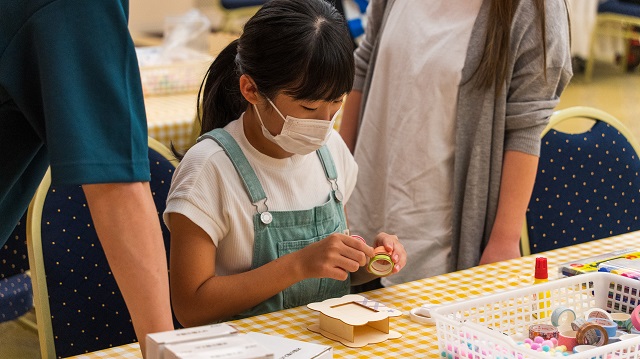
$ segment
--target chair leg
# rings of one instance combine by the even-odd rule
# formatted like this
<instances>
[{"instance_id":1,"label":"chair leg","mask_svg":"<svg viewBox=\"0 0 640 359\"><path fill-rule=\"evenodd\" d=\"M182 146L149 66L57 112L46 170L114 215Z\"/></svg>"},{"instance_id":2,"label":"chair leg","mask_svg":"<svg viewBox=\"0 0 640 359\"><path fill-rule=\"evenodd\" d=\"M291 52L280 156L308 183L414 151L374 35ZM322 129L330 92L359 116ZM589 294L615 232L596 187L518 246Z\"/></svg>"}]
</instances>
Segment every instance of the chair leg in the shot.
<instances>
[{"instance_id":1,"label":"chair leg","mask_svg":"<svg viewBox=\"0 0 640 359\"><path fill-rule=\"evenodd\" d=\"M589 51L589 55L586 63L585 72L585 82L591 82L592 78L593 71L595 58L595 44L598 34L598 27L600 26L600 22L596 19L596 23L591 35Z\"/></svg>"},{"instance_id":2,"label":"chair leg","mask_svg":"<svg viewBox=\"0 0 640 359\"><path fill-rule=\"evenodd\" d=\"M35 322L25 318L26 317L22 316L16 319L18 323L19 323L26 328L32 331L37 333L38 329L37 330L37 325Z\"/></svg>"}]
</instances>

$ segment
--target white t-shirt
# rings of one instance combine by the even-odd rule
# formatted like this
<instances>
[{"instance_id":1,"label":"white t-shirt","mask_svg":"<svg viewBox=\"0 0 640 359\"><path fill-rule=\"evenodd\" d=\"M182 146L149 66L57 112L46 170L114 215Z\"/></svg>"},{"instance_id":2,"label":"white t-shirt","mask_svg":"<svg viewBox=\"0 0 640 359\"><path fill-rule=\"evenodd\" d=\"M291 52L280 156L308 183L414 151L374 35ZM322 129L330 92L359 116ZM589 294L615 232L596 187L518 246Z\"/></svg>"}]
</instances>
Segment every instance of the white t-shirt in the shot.
<instances>
[{"instance_id":1,"label":"white t-shirt","mask_svg":"<svg viewBox=\"0 0 640 359\"><path fill-rule=\"evenodd\" d=\"M352 232L371 236L380 231L397 234L407 253L407 265L400 273L383 279L383 284L387 286L450 271L448 257L451 253L452 233L453 183L456 111L459 84L473 26L483 0L402 0L394 3L381 36L376 63L359 133L355 156L360 168L360 177L349 208L349 216Z\"/></svg>"},{"instance_id":2,"label":"white t-shirt","mask_svg":"<svg viewBox=\"0 0 640 359\"><path fill-rule=\"evenodd\" d=\"M246 191L239 175L225 152L214 140L206 139L199 142L188 151L174 173L164 216L167 227L171 230L168 213L182 213L207 233L217 248L216 263L216 275L227 275L245 272L251 268L254 240L253 217L257 212ZM329 198L331 187L318 156L315 152L304 156L298 155L283 159L273 158L259 152L248 141L243 130L243 116L224 127L236 141L254 170L267 196L267 204L270 211L306 210L326 203ZM338 186L344 197L344 203L348 200L355 186L358 168L352 156L339 134L333 130L327 144L336 168ZM260 210L265 210L260 203Z\"/></svg>"}]
</instances>

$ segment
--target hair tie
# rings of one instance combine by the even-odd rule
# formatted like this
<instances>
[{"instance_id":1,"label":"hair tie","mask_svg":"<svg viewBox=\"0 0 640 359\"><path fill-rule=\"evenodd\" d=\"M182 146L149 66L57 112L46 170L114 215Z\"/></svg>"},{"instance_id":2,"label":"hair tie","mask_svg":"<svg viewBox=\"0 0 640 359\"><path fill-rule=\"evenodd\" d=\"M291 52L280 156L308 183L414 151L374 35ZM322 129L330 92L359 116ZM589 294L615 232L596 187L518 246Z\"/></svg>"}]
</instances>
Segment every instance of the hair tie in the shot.
<instances>
[{"instance_id":1,"label":"hair tie","mask_svg":"<svg viewBox=\"0 0 640 359\"><path fill-rule=\"evenodd\" d=\"M238 53L236 53L234 63L235 61L236 66L240 73L244 73L243 69L242 68L240 54Z\"/></svg>"}]
</instances>

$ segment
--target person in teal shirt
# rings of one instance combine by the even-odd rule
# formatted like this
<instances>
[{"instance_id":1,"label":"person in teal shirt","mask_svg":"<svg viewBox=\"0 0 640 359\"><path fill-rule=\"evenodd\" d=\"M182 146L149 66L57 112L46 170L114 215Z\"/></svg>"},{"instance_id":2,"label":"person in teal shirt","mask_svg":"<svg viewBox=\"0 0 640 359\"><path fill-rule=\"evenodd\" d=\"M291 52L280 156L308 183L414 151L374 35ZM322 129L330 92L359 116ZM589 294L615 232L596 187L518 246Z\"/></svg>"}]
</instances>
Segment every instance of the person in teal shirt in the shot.
<instances>
[{"instance_id":1,"label":"person in teal shirt","mask_svg":"<svg viewBox=\"0 0 640 359\"><path fill-rule=\"evenodd\" d=\"M377 249L390 256L393 263L386 262L388 272L369 273L367 265L376 252L363 241L349 235L345 207L357 180L357 166L347 147L333 127L344 97L352 86L354 69L351 39L342 16L325 0L274 0L266 3L246 24L240 38L227 46L212 63L201 90L202 122L200 140L187 151L173 176L164 217L171 234L171 293L174 312L182 325L193 326L262 314L349 294L351 285L369 281L379 275L395 275L405 264L406 252L395 235L380 233L370 240Z\"/></svg>"},{"instance_id":2,"label":"person in teal shirt","mask_svg":"<svg viewBox=\"0 0 640 359\"><path fill-rule=\"evenodd\" d=\"M146 333L173 329L169 298L166 256L159 223L148 183L150 176L147 149L147 127L138 66L133 43L128 30L128 0L87 1L81 0L4 0L0 4L0 150L3 155L0 176L0 247L26 209L47 168L51 167L53 185L82 184L97 232L131 315L136 333L143 347Z\"/></svg>"}]
</instances>

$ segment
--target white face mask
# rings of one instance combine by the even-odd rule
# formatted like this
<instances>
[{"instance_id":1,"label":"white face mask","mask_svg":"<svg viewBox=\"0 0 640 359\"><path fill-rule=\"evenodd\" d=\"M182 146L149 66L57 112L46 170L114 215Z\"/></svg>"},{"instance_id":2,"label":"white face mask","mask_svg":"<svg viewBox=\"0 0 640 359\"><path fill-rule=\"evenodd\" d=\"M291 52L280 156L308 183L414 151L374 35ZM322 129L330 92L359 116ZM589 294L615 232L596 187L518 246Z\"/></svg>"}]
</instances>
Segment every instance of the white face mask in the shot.
<instances>
[{"instance_id":1,"label":"white face mask","mask_svg":"<svg viewBox=\"0 0 640 359\"><path fill-rule=\"evenodd\" d=\"M283 116L270 99L267 99L271 105L277 112L284 121L284 125L280 134L274 136L268 131L264 125L256 105L253 105L261 124L263 134L266 138L280 146L284 150L290 153L305 155L317 150L327 143L339 111L334 115L331 121L327 121L315 119L301 119L290 116Z\"/></svg>"}]
</instances>

